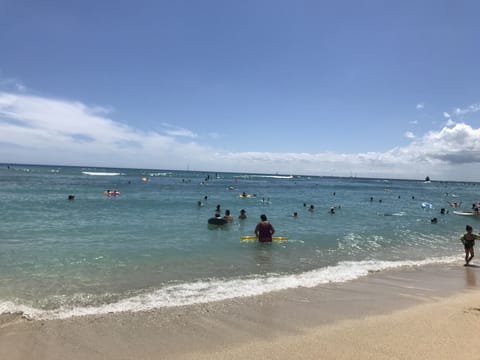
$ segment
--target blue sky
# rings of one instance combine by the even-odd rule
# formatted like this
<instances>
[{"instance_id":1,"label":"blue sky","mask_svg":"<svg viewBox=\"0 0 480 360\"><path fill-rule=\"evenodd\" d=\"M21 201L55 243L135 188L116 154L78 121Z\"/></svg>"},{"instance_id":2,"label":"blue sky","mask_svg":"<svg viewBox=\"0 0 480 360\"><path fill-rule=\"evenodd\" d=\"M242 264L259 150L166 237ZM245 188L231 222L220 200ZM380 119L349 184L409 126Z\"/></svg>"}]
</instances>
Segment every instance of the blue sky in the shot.
<instances>
[{"instance_id":1,"label":"blue sky","mask_svg":"<svg viewBox=\"0 0 480 360\"><path fill-rule=\"evenodd\" d=\"M0 162L133 167L296 174L414 178L477 180L480 175L480 93L478 2L474 1L174 1L44 1L0 0Z\"/></svg>"}]
</instances>

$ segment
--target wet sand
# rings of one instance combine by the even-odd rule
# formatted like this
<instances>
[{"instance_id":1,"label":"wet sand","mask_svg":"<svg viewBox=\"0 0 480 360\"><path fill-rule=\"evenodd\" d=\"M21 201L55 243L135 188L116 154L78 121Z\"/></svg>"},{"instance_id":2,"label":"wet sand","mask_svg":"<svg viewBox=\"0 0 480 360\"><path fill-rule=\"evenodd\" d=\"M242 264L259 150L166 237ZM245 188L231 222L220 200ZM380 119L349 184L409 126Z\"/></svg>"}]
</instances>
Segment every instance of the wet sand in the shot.
<instances>
[{"instance_id":1,"label":"wet sand","mask_svg":"<svg viewBox=\"0 0 480 360\"><path fill-rule=\"evenodd\" d=\"M480 267L465 267L459 262L454 264L407 268L371 274L356 281L338 284L330 284L313 288L299 288L252 297L191 306L166 308L146 312L113 314L79 317L61 320L27 320L16 314L0 316L0 359L251 359L448 359L465 357L480 358L480 341L476 340L480 329Z\"/></svg>"}]
</instances>

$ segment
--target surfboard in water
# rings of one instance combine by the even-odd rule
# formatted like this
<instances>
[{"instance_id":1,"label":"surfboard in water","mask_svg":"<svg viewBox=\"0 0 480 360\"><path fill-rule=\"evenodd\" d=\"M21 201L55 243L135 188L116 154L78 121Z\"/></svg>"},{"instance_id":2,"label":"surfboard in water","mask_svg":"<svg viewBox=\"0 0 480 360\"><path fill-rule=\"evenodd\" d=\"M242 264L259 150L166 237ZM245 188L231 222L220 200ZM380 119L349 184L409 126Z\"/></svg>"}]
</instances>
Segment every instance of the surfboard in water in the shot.
<instances>
[{"instance_id":1,"label":"surfboard in water","mask_svg":"<svg viewBox=\"0 0 480 360\"><path fill-rule=\"evenodd\" d=\"M480 216L480 214L476 214L472 212L465 212L457 211L453 211L454 214L464 216Z\"/></svg>"},{"instance_id":2,"label":"surfboard in water","mask_svg":"<svg viewBox=\"0 0 480 360\"><path fill-rule=\"evenodd\" d=\"M240 236L240 240L243 241L253 241L257 240L257 237L253 235L254 236ZM285 241L289 239L288 237L284 237L276 236L271 238L273 239L271 240L276 241Z\"/></svg>"}]
</instances>

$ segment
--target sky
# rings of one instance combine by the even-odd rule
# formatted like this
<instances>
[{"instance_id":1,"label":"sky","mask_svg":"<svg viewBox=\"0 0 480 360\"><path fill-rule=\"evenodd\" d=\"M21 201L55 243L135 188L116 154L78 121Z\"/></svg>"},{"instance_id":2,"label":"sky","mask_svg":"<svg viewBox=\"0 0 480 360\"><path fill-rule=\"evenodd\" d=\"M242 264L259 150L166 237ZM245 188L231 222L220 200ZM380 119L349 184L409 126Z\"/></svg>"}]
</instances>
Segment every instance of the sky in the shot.
<instances>
[{"instance_id":1,"label":"sky","mask_svg":"<svg viewBox=\"0 0 480 360\"><path fill-rule=\"evenodd\" d=\"M123 1L0 0L0 162L134 168L272 173L299 175L348 176L411 179L477 181L480 177L480 35L478 23L480 1L408 0L403 1L373 0L306 1L302 0L231 0Z\"/></svg>"}]
</instances>

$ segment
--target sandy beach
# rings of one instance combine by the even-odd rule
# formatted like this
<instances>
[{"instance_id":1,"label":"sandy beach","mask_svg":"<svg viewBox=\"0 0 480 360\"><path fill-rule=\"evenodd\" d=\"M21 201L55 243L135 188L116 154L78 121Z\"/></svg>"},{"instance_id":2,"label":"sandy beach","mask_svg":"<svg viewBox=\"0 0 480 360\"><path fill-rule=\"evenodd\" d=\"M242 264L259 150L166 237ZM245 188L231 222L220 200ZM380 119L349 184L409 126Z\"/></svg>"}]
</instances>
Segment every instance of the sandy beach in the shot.
<instances>
[{"instance_id":1,"label":"sandy beach","mask_svg":"<svg viewBox=\"0 0 480 360\"><path fill-rule=\"evenodd\" d=\"M480 267L463 267L460 262L454 264L407 268L373 274L358 280L340 284L330 284L313 288L300 288L258 296L192 306L165 308L147 312L124 313L79 317L60 320L28 320L17 314L5 314L0 317L0 359L251 359L431 359L480 358L480 342L475 339L480 327Z\"/></svg>"}]
</instances>

